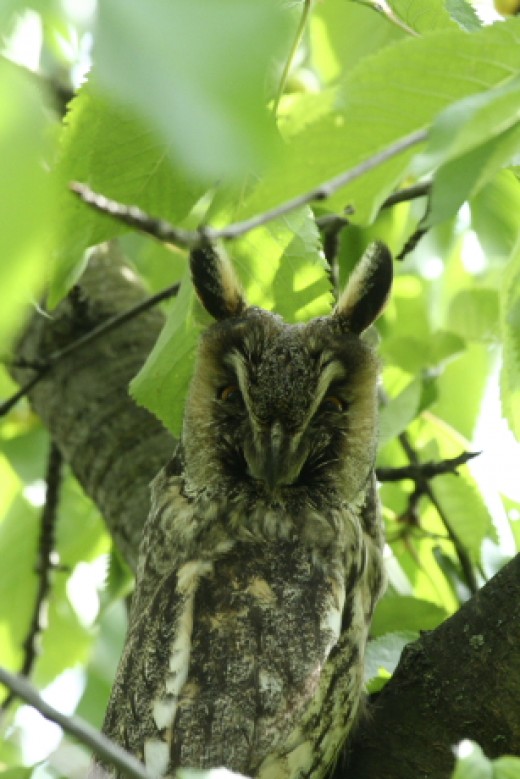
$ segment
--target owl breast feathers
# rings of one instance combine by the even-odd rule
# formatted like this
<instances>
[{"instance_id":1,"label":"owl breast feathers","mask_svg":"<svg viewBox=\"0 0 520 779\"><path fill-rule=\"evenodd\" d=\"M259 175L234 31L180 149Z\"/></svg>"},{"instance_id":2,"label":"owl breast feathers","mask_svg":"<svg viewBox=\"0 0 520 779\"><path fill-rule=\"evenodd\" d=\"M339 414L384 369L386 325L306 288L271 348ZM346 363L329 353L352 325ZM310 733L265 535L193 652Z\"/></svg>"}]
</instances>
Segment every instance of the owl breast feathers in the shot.
<instances>
[{"instance_id":1,"label":"owl breast feathers","mask_svg":"<svg viewBox=\"0 0 520 779\"><path fill-rule=\"evenodd\" d=\"M182 438L173 458L153 482L152 509L146 524L128 635L104 725L105 733L142 760L154 775L173 778L178 767L210 768L222 766L258 779L299 779L324 776L332 765L355 719L363 683L363 655L372 612L383 586L382 533L374 479L378 364L372 347L360 336L382 310L391 285L392 260L384 245L373 244L360 262L331 316L292 326L270 312L248 307L229 261L208 245L199 246L191 255L192 276L199 296L216 321L203 335L186 408Z\"/></svg>"}]
</instances>

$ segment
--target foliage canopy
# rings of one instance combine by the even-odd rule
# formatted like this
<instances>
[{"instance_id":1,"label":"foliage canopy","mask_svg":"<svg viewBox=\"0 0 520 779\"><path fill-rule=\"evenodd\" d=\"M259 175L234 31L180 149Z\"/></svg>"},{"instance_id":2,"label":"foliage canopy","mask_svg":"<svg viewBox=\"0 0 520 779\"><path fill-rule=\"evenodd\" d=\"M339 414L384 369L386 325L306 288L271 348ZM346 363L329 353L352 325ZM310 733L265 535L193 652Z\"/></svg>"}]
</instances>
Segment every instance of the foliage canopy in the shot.
<instances>
[{"instance_id":1,"label":"foliage canopy","mask_svg":"<svg viewBox=\"0 0 520 779\"><path fill-rule=\"evenodd\" d=\"M255 4L244 0L110 0L86 18L71 4L48 0L35 11L24 0L9 0L0 11L5 56L0 59L0 200L2 204L0 337L2 353L8 356L32 303L45 291L51 311L82 275L87 248L116 236L144 285L153 292L179 280L179 296L164 306L167 324L131 387L132 395L178 436L197 338L209 320L192 292L184 249L163 246L83 204L68 191L71 180L85 182L95 191L191 230L203 222L219 227L262 213L320 185L418 130L428 130L427 140L395 156L318 203L303 206L257 227L227 245L251 303L274 310L293 322L326 313L357 258L373 238L385 241L398 256L419 227L427 233L397 264L392 300L379 324L384 385L378 467L408 466L411 452L422 462L454 457L464 450L485 449L479 462L431 480L431 494L417 494L413 481L384 482L381 489L388 543L389 588L376 613L367 664L368 688L378 690L392 673L404 644L441 623L520 546L520 492L511 467L520 434L520 189L517 164L520 151L520 17L485 25L466 0L390 0L384 14L373 1L333 0L313 4L285 79L283 74L307 4L267 0ZM99 726L126 625L122 600L131 581L96 510L67 471L60 502L56 547L62 566L54 572L47 624L33 678L42 687L75 668L80 713ZM3 419L0 437L0 664L20 668L38 580L34 570L48 435L24 401ZM66 775L55 757L38 769L16 769L27 757L23 719L18 713L0 752L8 777ZM79 67L89 38L93 40L91 73L70 103L63 123L55 103L56 83ZM461 756L454 777L514 776L509 757L490 763L475 747ZM32 30L38 38L40 79L13 61L17 42ZM331 217L340 214L349 221L338 234L331 272L323 252ZM389 205L391 192L426 183L420 197ZM0 391L7 398L16 388L6 369L1 371Z\"/></svg>"}]
</instances>

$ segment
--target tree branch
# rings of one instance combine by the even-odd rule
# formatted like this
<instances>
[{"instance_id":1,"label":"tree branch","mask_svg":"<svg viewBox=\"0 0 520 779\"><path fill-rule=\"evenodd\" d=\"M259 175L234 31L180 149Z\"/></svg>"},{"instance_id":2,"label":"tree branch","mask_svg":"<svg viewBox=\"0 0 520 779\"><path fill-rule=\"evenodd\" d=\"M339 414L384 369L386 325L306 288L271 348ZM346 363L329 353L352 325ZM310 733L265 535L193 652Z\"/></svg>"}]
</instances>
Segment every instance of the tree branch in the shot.
<instances>
[{"instance_id":1,"label":"tree branch","mask_svg":"<svg viewBox=\"0 0 520 779\"><path fill-rule=\"evenodd\" d=\"M55 542L55 528L61 480L61 474L62 458L59 450L53 442L49 452L46 477L46 500L42 511L36 571L38 575L38 588L31 621L26 639L23 644L24 652L24 658L20 672L22 676L28 677L31 673L38 655L37 642L40 635L44 628L43 612L51 586L51 573L53 566L53 557ZM9 694L0 706L0 710L6 710L14 698L14 694Z\"/></svg>"},{"instance_id":2,"label":"tree branch","mask_svg":"<svg viewBox=\"0 0 520 779\"><path fill-rule=\"evenodd\" d=\"M184 247L190 247L198 244L202 240L210 241L234 239L285 214L316 201L325 200L341 188L408 149L425 141L428 134L428 130L421 130L408 135L350 169L313 189L261 214L220 229L204 226L194 232L175 227L165 220L153 218L136 206L127 206L96 193L83 183L73 182L70 186L72 191L86 203L102 213L108 214L123 223L152 236L163 242L171 243Z\"/></svg>"},{"instance_id":3,"label":"tree branch","mask_svg":"<svg viewBox=\"0 0 520 779\"><path fill-rule=\"evenodd\" d=\"M478 593L479 588L473 566L467 551L460 540L451 522L436 497L427 478L420 474L415 481L420 492L428 497L430 501L435 508L454 546L464 577L467 586L472 594ZM411 443L407 433L403 432L397 437L410 462L413 467L420 467L420 462L417 453Z\"/></svg>"},{"instance_id":4,"label":"tree branch","mask_svg":"<svg viewBox=\"0 0 520 779\"><path fill-rule=\"evenodd\" d=\"M64 347L53 352L43 359L31 360L21 357L12 362L13 367L24 368L33 368L37 373L8 399L0 404L0 416L7 414L19 400L30 392L55 364L107 334L163 301L177 295L180 285L177 283L153 295L127 310L112 317L89 331Z\"/></svg>"},{"instance_id":5,"label":"tree branch","mask_svg":"<svg viewBox=\"0 0 520 779\"><path fill-rule=\"evenodd\" d=\"M510 562L455 614L433 631L423 633L419 640L405 648L399 665L392 678L369 707L369 712L355 735L348 764L335 772L334 779L419 779L449 779L454 761L452 746L465 738L476 740L490 758L505 754L520 755L520 652L520 555Z\"/></svg>"},{"instance_id":6,"label":"tree branch","mask_svg":"<svg viewBox=\"0 0 520 779\"><path fill-rule=\"evenodd\" d=\"M408 479L418 482L448 473L457 474L457 469L466 463L471 459L479 455L479 452L463 452L456 457L443 460L436 462L428 462L426 463L414 462L407 466L396 468L377 468L376 473L377 477L380 482L390 482Z\"/></svg>"},{"instance_id":7,"label":"tree branch","mask_svg":"<svg viewBox=\"0 0 520 779\"><path fill-rule=\"evenodd\" d=\"M6 686L14 696L18 697L34 708L47 719L59 725L63 730L76 738L83 744L87 746L106 763L114 766L126 776L135 779L157 779L138 760L116 744L111 741L85 721L78 717L63 714L43 700L36 690L22 677L12 674L0 666L0 682Z\"/></svg>"}]
</instances>

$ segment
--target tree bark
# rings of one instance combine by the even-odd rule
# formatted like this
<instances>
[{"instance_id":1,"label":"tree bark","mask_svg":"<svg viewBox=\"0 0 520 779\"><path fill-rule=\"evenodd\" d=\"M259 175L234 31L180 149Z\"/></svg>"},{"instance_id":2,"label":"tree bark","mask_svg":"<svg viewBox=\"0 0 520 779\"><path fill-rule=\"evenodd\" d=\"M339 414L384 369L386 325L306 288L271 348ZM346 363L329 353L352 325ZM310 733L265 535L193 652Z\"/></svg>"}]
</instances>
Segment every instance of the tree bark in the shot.
<instances>
[{"instance_id":1,"label":"tree bark","mask_svg":"<svg viewBox=\"0 0 520 779\"><path fill-rule=\"evenodd\" d=\"M132 570L136 569L140 537L149 506L149 483L169 457L173 449L173 439L157 419L145 409L136 405L128 393L128 383L138 372L156 340L165 318L159 309L151 309L56 363L29 394L30 402L42 419L82 487L98 507L116 544ZM71 343L96 326L142 301L145 293L136 276L124 262L116 244L96 248L75 292L47 316L38 311L32 318L18 345L17 357L29 360L45 360L49 355ZM22 384L34 376L34 370L16 367L12 375Z\"/></svg>"},{"instance_id":2,"label":"tree bark","mask_svg":"<svg viewBox=\"0 0 520 779\"><path fill-rule=\"evenodd\" d=\"M339 761L334 779L448 779L453 763L452 746L464 737L477 740L489 756L520 753L520 557L516 557L451 619L407 648L393 678L370 706L351 746L349 762ZM127 393L128 382L136 374L151 349L164 319L158 310L149 311L59 362L30 393L31 400L82 486L104 516L113 537L131 567L135 570L142 526L148 512L148 483L171 455L173 439L150 413L136 405ZM28 359L42 358L76 339L85 331L142 300L145 295L113 246L97 249L81 282L81 295L63 302L50 318L35 314L19 344L18 356ZM32 370L18 368L13 373L22 384L33 375Z\"/></svg>"},{"instance_id":3,"label":"tree bark","mask_svg":"<svg viewBox=\"0 0 520 779\"><path fill-rule=\"evenodd\" d=\"M405 648L399 665L392 678L370 708L369 716L358 731L348 768L336 773L336 779L349 776L358 779L433 779L446 779L451 776L454 760L452 747L465 737L477 741L489 758L507 753L520 755L520 576L520 554L494 577L454 615L433 631L424 634L419 640Z\"/></svg>"}]
</instances>

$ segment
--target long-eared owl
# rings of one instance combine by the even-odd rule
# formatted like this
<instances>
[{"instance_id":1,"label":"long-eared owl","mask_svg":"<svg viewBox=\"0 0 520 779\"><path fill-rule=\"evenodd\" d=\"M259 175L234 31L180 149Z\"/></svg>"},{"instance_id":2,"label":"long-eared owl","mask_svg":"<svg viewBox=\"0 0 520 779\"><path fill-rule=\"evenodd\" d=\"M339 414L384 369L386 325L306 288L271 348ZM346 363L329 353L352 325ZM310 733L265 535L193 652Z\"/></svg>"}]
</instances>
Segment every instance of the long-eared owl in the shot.
<instances>
[{"instance_id":1,"label":"long-eared owl","mask_svg":"<svg viewBox=\"0 0 520 779\"><path fill-rule=\"evenodd\" d=\"M361 335L381 312L392 284L392 259L386 247L378 243L371 245L353 273L332 314L303 324L287 324L277 315L247 304L229 260L206 243L191 252L192 277L199 297L215 321L202 336L185 412L182 438L173 457L152 483L152 509L145 527L128 637L104 723L105 734L142 760L154 775L173 778L178 767L206 768L223 766L256 779L296 779L325 777L352 726L362 692L364 649L373 609L383 587L382 530L373 474L376 449L378 360L371 345Z\"/></svg>"}]
</instances>

